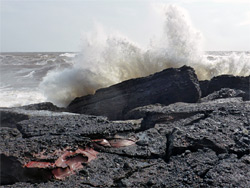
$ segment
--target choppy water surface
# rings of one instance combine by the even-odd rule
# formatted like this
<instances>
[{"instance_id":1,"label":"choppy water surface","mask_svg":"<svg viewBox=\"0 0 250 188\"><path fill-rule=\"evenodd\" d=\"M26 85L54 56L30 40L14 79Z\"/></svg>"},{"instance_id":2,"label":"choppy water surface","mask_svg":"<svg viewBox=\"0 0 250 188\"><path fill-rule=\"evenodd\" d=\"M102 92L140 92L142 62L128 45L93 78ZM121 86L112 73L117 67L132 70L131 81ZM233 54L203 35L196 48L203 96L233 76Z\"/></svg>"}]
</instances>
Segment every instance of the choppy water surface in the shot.
<instances>
[{"instance_id":1,"label":"choppy water surface","mask_svg":"<svg viewBox=\"0 0 250 188\"><path fill-rule=\"evenodd\" d=\"M46 98L43 93L44 92L39 89L39 85L48 72L53 70L57 70L59 71L71 67L73 63L74 53L1 53L0 56L0 106L3 107L19 106L22 105L46 101Z\"/></svg>"}]
</instances>

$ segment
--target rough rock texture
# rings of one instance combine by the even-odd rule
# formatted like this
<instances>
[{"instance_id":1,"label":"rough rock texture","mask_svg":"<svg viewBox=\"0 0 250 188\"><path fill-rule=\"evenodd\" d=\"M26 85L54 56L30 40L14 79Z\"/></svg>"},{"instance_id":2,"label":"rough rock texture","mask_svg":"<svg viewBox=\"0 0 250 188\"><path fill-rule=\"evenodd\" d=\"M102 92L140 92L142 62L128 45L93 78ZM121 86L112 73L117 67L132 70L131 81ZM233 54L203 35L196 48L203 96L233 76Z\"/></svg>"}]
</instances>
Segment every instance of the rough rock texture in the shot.
<instances>
[{"instance_id":1,"label":"rough rock texture","mask_svg":"<svg viewBox=\"0 0 250 188\"><path fill-rule=\"evenodd\" d=\"M225 88L220 89L222 90L216 91L203 98L201 98L201 102L206 102L217 99L224 98L232 98L241 97L242 99L246 99L247 95L245 91L233 89Z\"/></svg>"},{"instance_id":2,"label":"rough rock texture","mask_svg":"<svg viewBox=\"0 0 250 188\"><path fill-rule=\"evenodd\" d=\"M81 187L85 188L102 187L185 187L191 188L196 187L234 187L245 188L250 186L250 101L244 101L241 94L245 94L245 90L241 91L237 89L221 89L203 98L197 103L178 102L170 105L160 104L151 104L143 107L139 101L135 108L122 115L123 121L112 121L103 116L98 116L49 111L46 104L37 104L30 107L12 108L1 108L2 120L0 130L0 176L0 187L26 188ZM187 71L174 70L185 75ZM139 93L135 90L135 97ZM47 105L56 111L53 106ZM154 92L153 87L150 92ZM103 115L107 116L106 111Z\"/></svg>"},{"instance_id":3,"label":"rough rock texture","mask_svg":"<svg viewBox=\"0 0 250 188\"><path fill-rule=\"evenodd\" d=\"M244 101L239 98L229 98L194 104L184 103L176 103L168 106L158 105L153 105L137 108L128 113L126 117L144 119L133 121L109 121L105 118L86 115L44 116L33 116L27 120L19 121L17 128L1 127L1 183L7 187L54 187L58 186L75 187L217 187L247 187L250 182L250 157L249 153L250 149L250 102ZM66 149L71 151L88 146L99 152L97 158L84 166L81 170L63 180L52 180L50 169L28 168L22 167L30 161L54 161L58 158L57 152ZM94 142L98 138L104 138L108 140L126 138L135 140L135 144L123 147L110 147ZM46 160L42 158L46 155Z\"/></svg>"},{"instance_id":4,"label":"rough rock texture","mask_svg":"<svg viewBox=\"0 0 250 188\"><path fill-rule=\"evenodd\" d=\"M87 136L94 138L101 135L105 135L114 134L118 132L123 132L134 131L140 127L139 121L112 122L108 121L106 117L97 116L83 115L68 115L64 116L59 116L38 117L33 117L28 120L25 120L17 124L17 127L23 135L23 137L27 137L42 136L47 134L54 135L62 134L66 135Z\"/></svg>"},{"instance_id":5,"label":"rough rock texture","mask_svg":"<svg viewBox=\"0 0 250 188\"><path fill-rule=\"evenodd\" d=\"M167 105L176 102L196 102L200 99L200 95L199 83L193 69L189 67L185 66L178 69L171 68L147 77L134 79L123 82L115 85L108 88L97 90L95 94L81 97L75 99L69 104L68 109L71 112L85 114L98 115L102 115L106 116L110 119L123 119L123 115L130 110L134 108L139 106L143 106L151 104L159 103Z\"/></svg>"},{"instance_id":6,"label":"rough rock texture","mask_svg":"<svg viewBox=\"0 0 250 188\"><path fill-rule=\"evenodd\" d=\"M31 161L41 161L41 157L39 157L39 153L50 155L44 162L49 162L57 159L57 156L53 154L67 147L71 148L72 150L76 147L83 147L89 142L89 138L82 138L62 136L51 136L49 137L43 137L28 139L17 138L17 139L1 139L1 152L0 156L1 160L1 184L12 184L16 182L27 182L38 183L42 182L47 181L51 178L52 174L48 169L30 168L25 168L24 165ZM5 127L0 129L6 129Z\"/></svg>"},{"instance_id":7,"label":"rough rock texture","mask_svg":"<svg viewBox=\"0 0 250 188\"><path fill-rule=\"evenodd\" d=\"M177 103L167 106L163 106L159 105L155 106L147 106L135 109L128 114L128 117L133 118L144 117L142 124L142 129L147 129L153 127L159 131L162 135L168 135L168 138L171 145L168 149L170 153L178 154L183 152L186 150L194 150L205 147L212 149L218 154L223 153L232 153L236 154L240 157L246 154L249 154L250 148L250 137L249 133L250 127L250 102L243 102L239 99L221 99L198 104Z\"/></svg>"},{"instance_id":8,"label":"rough rock texture","mask_svg":"<svg viewBox=\"0 0 250 188\"><path fill-rule=\"evenodd\" d=\"M16 124L20 121L27 119L29 119L29 116L26 114L20 113L7 109L0 109L0 122L1 122L0 126L3 127L7 127L16 128Z\"/></svg>"},{"instance_id":9,"label":"rough rock texture","mask_svg":"<svg viewBox=\"0 0 250 188\"><path fill-rule=\"evenodd\" d=\"M1 108L0 106L0 122L1 122L0 126L3 127L7 127L16 128L18 122L29 119L29 118L33 117L42 116L40 117L49 116L58 116L75 115L79 115L77 114L70 113L66 112L62 112L63 108L59 108L54 105L51 103L41 103L37 104L34 104L20 107L6 108Z\"/></svg>"},{"instance_id":10,"label":"rough rock texture","mask_svg":"<svg viewBox=\"0 0 250 188\"><path fill-rule=\"evenodd\" d=\"M212 78L210 81L204 80L206 81L200 81L200 86L202 93L202 97L204 97L214 92L214 91L218 91L223 88L228 88L241 90L245 92L244 99L245 100L250 100L250 76L244 77L228 75L223 75Z\"/></svg>"},{"instance_id":11,"label":"rough rock texture","mask_svg":"<svg viewBox=\"0 0 250 188\"><path fill-rule=\"evenodd\" d=\"M196 152L191 152L189 151L178 156L174 156L169 163L166 163L162 160L158 160L156 164L151 166L135 172L127 178L122 179L120 185L123 187L243 187L248 186L249 182L249 176L248 172L249 168L249 164L242 160L238 160L235 155L229 155L217 156L214 151L208 150L199 150Z\"/></svg>"}]
</instances>

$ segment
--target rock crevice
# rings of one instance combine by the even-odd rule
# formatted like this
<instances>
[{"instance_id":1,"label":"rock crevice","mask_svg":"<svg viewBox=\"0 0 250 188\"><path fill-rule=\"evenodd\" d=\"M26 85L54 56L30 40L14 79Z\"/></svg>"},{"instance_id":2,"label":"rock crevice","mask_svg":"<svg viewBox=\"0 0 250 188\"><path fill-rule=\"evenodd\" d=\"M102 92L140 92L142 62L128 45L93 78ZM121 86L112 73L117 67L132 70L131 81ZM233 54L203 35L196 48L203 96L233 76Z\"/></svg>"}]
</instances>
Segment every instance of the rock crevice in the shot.
<instances>
[{"instance_id":1,"label":"rock crevice","mask_svg":"<svg viewBox=\"0 0 250 188\"><path fill-rule=\"evenodd\" d=\"M113 86L99 90L93 95L85 96L75 99L67 109L61 109L50 103L37 104L16 108L0 108L1 116L0 138L1 172L0 184L4 187L23 187L32 188L37 186L42 188L55 187L195 187L247 187L250 183L250 133L250 102L247 97L249 88L247 77L220 76L208 81L199 82L192 68L184 67L178 69L168 69L150 76L143 78L129 80ZM232 83L226 85L231 79Z\"/></svg>"}]
</instances>

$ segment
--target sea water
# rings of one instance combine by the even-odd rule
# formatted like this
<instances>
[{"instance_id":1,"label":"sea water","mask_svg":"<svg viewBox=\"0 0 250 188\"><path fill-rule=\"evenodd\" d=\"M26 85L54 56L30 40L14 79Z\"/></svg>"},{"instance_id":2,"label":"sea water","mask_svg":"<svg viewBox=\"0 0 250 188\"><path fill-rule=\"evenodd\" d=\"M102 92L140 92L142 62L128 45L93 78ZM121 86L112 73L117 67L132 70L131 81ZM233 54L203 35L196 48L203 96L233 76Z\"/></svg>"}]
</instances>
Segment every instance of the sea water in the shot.
<instances>
[{"instance_id":1,"label":"sea water","mask_svg":"<svg viewBox=\"0 0 250 188\"><path fill-rule=\"evenodd\" d=\"M22 53L1 53L0 56L0 107L9 107L20 106L29 104L43 102L47 100L42 90L39 89L39 86L43 79L49 71L55 70L59 71L72 66L75 53Z\"/></svg>"}]
</instances>

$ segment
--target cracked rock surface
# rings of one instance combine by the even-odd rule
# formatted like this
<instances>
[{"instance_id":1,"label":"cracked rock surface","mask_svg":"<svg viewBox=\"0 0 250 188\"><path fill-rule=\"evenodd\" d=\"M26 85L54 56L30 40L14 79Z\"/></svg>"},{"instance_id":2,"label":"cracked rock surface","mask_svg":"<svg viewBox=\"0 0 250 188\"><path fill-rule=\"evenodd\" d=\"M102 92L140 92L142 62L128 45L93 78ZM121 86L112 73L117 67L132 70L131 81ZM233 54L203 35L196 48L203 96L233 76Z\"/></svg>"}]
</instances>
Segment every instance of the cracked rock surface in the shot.
<instances>
[{"instance_id":1,"label":"cracked rock surface","mask_svg":"<svg viewBox=\"0 0 250 188\"><path fill-rule=\"evenodd\" d=\"M186 150L195 150L206 147L214 150L217 154L224 153L232 153L236 154L240 157L246 154L249 154L250 148L250 102L248 101L244 102L237 98L233 99L221 99L203 103L190 104L184 103L178 103L167 106L158 105L154 106L146 106L135 109L130 113L129 117L144 117L147 121L142 121L143 127L154 127L162 135L168 135L170 144L169 152L176 154L184 152Z\"/></svg>"},{"instance_id":2,"label":"cracked rock surface","mask_svg":"<svg viewBox=\"0 0 250 188\"><path fill-rule=\"evenodd\" d=\"M194 103L188 103L176 101L172 104L151 104L144 106L139 105L123 114L123 121L113 121L103 116L99 116L69 113L49 103L36 104L18 108L1 108L0 147L1 169L0 187L27 188L80 187L86 188L101 187L215 187L250 187L250 102L243 98L241 90L221 89Z\"/></svg>"}]
</instances>

